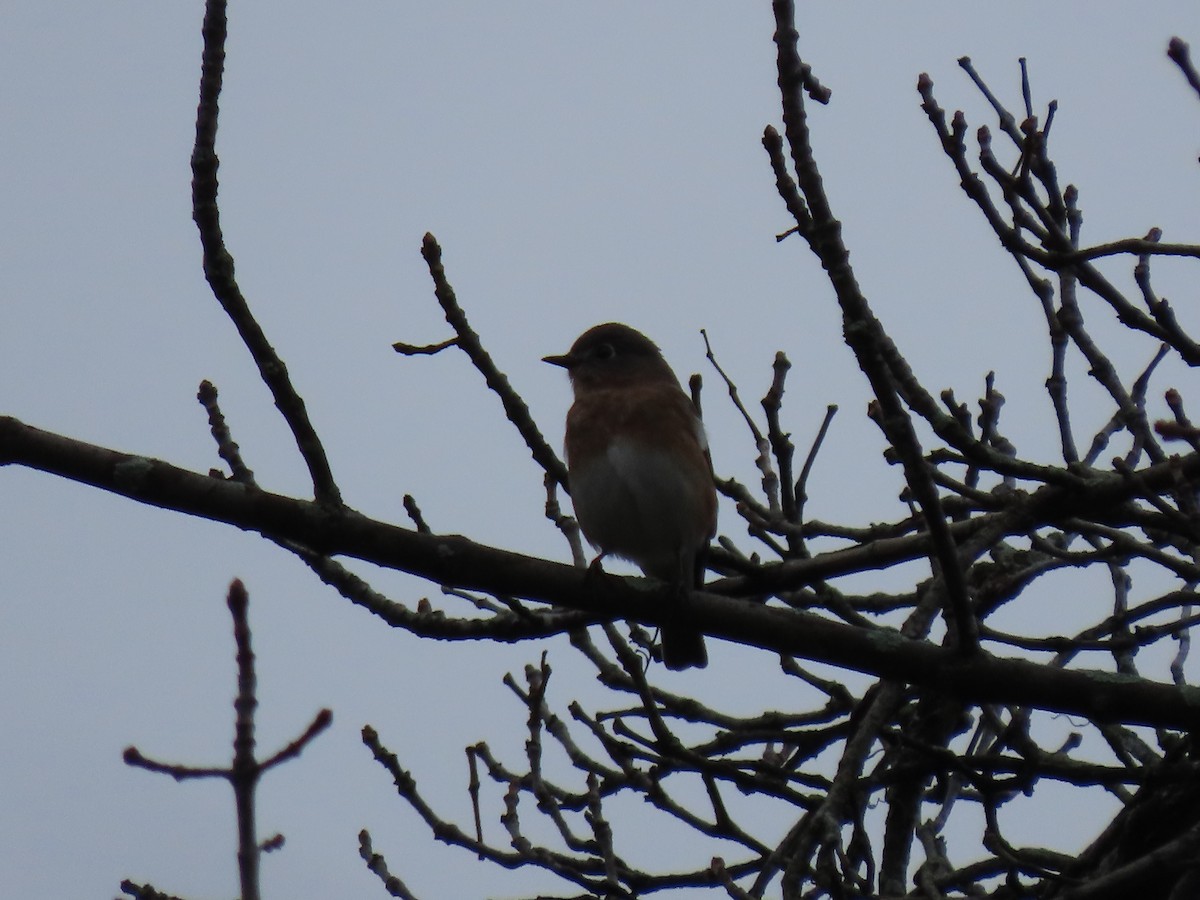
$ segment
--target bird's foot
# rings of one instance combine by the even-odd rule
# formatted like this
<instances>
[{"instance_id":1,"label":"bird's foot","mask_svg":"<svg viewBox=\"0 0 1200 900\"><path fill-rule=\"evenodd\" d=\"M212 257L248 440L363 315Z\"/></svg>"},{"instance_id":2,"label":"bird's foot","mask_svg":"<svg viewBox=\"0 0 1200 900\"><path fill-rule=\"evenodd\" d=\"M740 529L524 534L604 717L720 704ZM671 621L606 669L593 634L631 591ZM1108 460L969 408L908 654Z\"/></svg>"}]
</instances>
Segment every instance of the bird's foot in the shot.
<instances>
[{"instance_id":1,"label":"bird's foot","mask_svg":"<svg viewBox=\"0 0 1200 900\"><path fill-rule=\"evenodd\" d=\"M602 560L606 554L600 552L588 565L585 576L585 583L593 583L606 574L603 569L602 564Z\"/></svg>"}]
</instances>

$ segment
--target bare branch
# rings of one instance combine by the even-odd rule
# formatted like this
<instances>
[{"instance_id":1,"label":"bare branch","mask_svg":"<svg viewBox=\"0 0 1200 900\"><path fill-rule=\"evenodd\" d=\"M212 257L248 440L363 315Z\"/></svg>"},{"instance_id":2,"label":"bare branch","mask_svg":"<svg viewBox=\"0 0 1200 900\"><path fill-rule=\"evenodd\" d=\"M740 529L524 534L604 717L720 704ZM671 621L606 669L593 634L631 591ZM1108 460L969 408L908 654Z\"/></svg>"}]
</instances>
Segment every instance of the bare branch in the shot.
<instances>
[{"instance_id":1,"label":"bare branch","mask_svg":"<svg viewBox=\"0 0 1200 900\"><path fill-rule=\"evenodd\" d=\"M435 286L435 295L456 335L452 342L466 353L474 366L484 377L488 386L500 399L507 417L523 438L535 461L565 489L569 491L565 466L544 439L523 399L519 396L483 346L478 334L472 329L447 278L442 262L441 248L432 234L426 234L422 244L421 253L426 262Z\"/></svg>"},{"instance_id":2,"label":"bare branch","mask_svg":"<svg viewBox=\"0 0 1200 900\"><path fill-rule=\"evenodd\" d=\"M965 581L934 483L925 461L909 415L901 404L894 375L904 379L909 375L906 364L899 371L888 362L902 362L859 287L849 261L849 254L841 238L841 224L834 218L812 152L802 95L794 89L802 66L797 50L798 36L794 22L794 7L790 0L775 0L778 81L782 96L785 133L797 175L797 183L812 212L812 233L805 238L831 279L843 313L843 334L871 385L881 412L875 420L901 459L907 483L921 509L932 540L932 559L947 587L947 617L958 636L958 651L970 655L977 647L976 622L970 608Z\"/></svg>"},{"instance_id":3,"label":"bare branch","mask_svg":"<svg viewBox=\"0 0 1200 900\"><path fill-rule=\"evenodd\" d=\"M254 317L235 279L233 258L225 246L217 200L219 160L215 148L219 107L218 103L223 81L227 25L225 0L207 0L203 29L204 46L195 142L192 157L193 218L198 228L203 249L203 269L214 295L234 324L257 366L262 379L272 393L275 403L291 430L312 478L315 498L322 504L337 508L342 501L321 442L307 415L305 404L291 383L286 367L267 339Z\"/></svg>"},{"instance_id":4,"label":"bare branch","mask_svg":"<svg viewBox=\"0 0 1200 900\"><path fill-rule=\"evenodd\" d=\"M1172 37L1169 43L1167 55L1182 71L1189 85L1200 95L1200 75L1191 61L1189 45L1179 37Z\"/></svg>"}]
</instances>

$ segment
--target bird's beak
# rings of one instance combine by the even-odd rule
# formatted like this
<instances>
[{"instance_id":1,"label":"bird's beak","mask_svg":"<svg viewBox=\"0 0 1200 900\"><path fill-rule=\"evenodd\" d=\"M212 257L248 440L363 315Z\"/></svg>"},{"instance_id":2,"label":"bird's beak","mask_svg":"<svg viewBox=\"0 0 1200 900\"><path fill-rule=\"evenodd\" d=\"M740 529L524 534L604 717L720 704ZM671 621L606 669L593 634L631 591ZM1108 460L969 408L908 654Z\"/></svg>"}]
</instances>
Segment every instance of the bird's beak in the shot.
<instances>
[{"instance_id":1,"label":"bird's beak","mask_svg":"<svg viewBox=\"0 0 1200 900\"><path fill-rule=\"evenodd\" d=\"M544 357L542 361L547 363L565 368L569 370L576 364L577 360L569 354L563 355L556 355Z\"/></svg>"}]
</instances>

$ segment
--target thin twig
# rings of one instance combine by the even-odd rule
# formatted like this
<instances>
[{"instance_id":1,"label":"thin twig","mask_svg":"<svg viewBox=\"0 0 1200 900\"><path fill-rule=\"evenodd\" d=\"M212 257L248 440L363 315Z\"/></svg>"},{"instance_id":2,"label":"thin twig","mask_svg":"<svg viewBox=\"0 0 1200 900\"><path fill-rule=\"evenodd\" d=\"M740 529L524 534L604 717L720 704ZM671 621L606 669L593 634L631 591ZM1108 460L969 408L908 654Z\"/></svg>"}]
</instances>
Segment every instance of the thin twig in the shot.
<instances>
[{"instance_id":1,"label":"thin twig","mask_svg":"<svg viewBox=\"0 0 1200 900\"><path fill-rule=\"evenodd\" d=\"M536 462L569 492L566 467L544 439L525 403L484 348L478 334L472 329L448 279L442 261L442 250L433 235L427 233L423 239L421 251L435 285L435 295L456 335L453 341L468 357L477 370L483 375L488 386L500 399L507 418L516 427Z\"/></svg>"},{"instance_id":2,"label":"thin twig","mask_svg":"<svg viewBox=\"0 0 1200 900\"><path fill-rule=\"evenodd\" d=\"M1172 37L1169 42L1167 55L1182 71L1188 83L1200 97L1200 74L1191 61L1189 44L1178 37Z\"/></svg>"}]
</instances>

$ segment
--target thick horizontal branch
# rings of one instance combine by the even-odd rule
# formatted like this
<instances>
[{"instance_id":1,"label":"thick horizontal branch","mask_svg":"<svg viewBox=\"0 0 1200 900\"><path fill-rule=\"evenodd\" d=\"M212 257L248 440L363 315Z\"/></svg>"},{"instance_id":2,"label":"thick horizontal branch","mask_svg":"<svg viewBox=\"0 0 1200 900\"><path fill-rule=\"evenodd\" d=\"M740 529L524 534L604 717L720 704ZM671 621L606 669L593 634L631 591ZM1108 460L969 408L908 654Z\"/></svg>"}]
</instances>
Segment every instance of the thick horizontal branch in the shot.
<instances>
[{"instance_id":1,"label":"thick horizontal branch","mask_svg":"<svg viewBox=\"0 0 1200 900\"><path fill-rule=\"evenodd\" d=\"M238 482L178 468L166 462L111 450L33 428L11 417L0 417L0 464L23 465L125 496L142 503L222 522L278 540L294 541L323 554L348 556L420 576L440 584L515 596L561 607L654 624L667 617L673 592L644 579L590 578L579 568L489 547L460 536L425 534L368 518L348 508L338 510L257 489ZM969 702L1028 706L1081 715L1097 720L1186 728L1200 722L1200 691L1107 673L1067 670L980 653L967 659L929 643L907 639L889 629L867 630L827 620L814 614L706 593L695 593L689 611L702 631L728 640L827 663L889 679L952 691ZM1065 515L1071 507L1117 500L1130 485L1118 475L1098 476L1087 492L1042 497L1039 504L1055 503ZM1200 469L1200 457L1194 455L1139 472L1141 487ZM1044 492L1060 490L1047 486L1030 498L1036 502Z\"/></svg>"}]
</instances>

